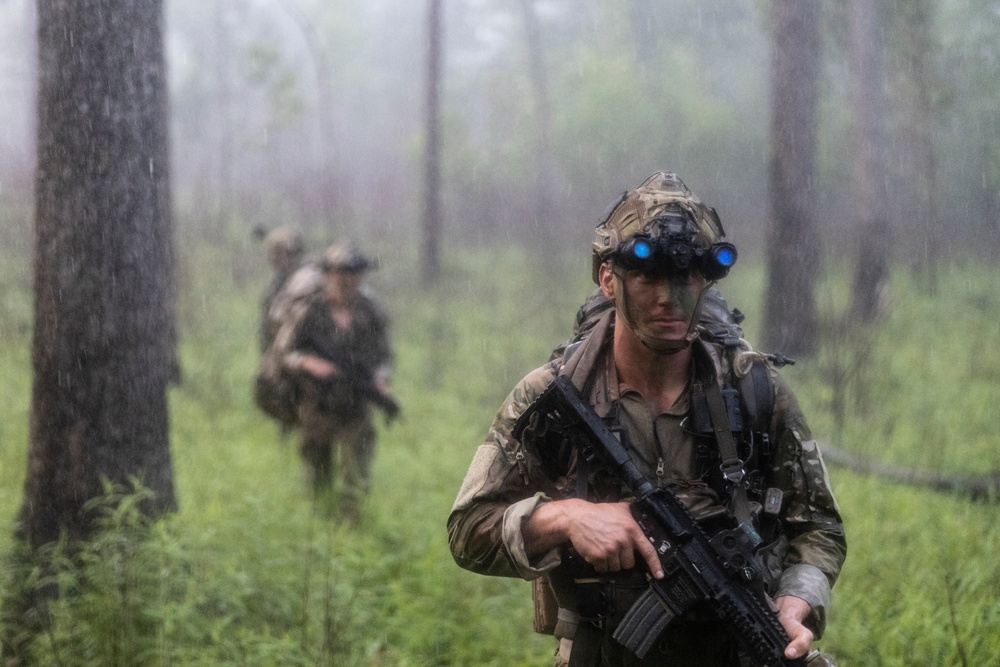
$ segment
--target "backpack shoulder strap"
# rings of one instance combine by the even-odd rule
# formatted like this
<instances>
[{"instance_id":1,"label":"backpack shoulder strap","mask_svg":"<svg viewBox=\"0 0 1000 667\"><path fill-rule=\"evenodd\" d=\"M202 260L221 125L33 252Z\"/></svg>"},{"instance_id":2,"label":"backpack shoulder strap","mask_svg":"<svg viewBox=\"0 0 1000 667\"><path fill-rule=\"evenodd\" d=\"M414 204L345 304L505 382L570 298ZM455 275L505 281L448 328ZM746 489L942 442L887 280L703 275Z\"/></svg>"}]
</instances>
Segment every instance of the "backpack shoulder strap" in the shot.
<instances>
[{"instance_id":1,"label":"backpack shoulder strap","mask_svg":"<svg viewBox=\"0 0 1000 667\"><path fill-rule=\"evenodd\" d=\"M742 372L738 369L734 369L736 387L739 392L750 431L759 431L765 433L769 431L774 405L774 384L767 359L760 357L749 359L747 366ZM739 360L739 352L734 363Z\"/></svg>"}]
</instances>

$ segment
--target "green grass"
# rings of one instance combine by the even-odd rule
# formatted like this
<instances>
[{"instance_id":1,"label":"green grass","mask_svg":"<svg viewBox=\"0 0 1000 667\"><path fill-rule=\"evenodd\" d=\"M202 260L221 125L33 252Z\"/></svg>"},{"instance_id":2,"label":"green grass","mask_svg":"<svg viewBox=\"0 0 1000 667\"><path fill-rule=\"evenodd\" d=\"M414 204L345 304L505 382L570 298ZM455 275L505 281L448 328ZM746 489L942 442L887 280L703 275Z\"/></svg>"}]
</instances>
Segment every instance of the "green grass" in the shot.
<instances>
[{"instance_id":1,"label":"green grass","mask_svg":"<svg viewBox=\"0 0 1000 667\"><path fill-rule=\"evenodd\" d=\"M180 313L184 383L171 391L172 448L180 512L149 528L126 512L108 518L114 528L88 547L89 568L63 570L64 597L52 606L53 628L32 645L41 665L327 665L538 667L551 664L552 641L531 632L530 588L526 582L482 577L457 568L446 547L445 520L469 461L507 391L569 332L575 308L590 290L587 262L552 261L542 271L534 257L516 251L460 253L450 257L441 288L423 291L411 257L388 258L373 284L394 317L393 335L398 356L395 386L404 407L403 419L381 429L372 496L358 529L341 526L306 493L294 438L286 438L251 405L250 382L256 361L256 306L267 278L261 261L231 253L227 262L210 250L186 257ZM831 474L847 527L850 550L822 647L839 658L839 665L995 665L1000 654L1000 519L995 506L892 484L833 468ZM921 295L900 272L893 285L894 313L874 339L866 364L849 379L848 417L838 426L830 416L830 369L853 358L850 349L834 346L786 370L821 441L837 430L842 447L887 461L945 471L976 472L1000 467L993 410L1000 385L1000 306L995 299L1000 279L986 270L956 267L944 272L939 296ZM23 277L0 276L0 375L5 411L0 423L0 553L11 552L10 528L19 505L24 472L30 387L30 300ZM750 265L723 291L749 315L748 334L757 335L762 271ZM822 287L822 305L829 310L842 281Z\"/></svg>"}]
</instances>

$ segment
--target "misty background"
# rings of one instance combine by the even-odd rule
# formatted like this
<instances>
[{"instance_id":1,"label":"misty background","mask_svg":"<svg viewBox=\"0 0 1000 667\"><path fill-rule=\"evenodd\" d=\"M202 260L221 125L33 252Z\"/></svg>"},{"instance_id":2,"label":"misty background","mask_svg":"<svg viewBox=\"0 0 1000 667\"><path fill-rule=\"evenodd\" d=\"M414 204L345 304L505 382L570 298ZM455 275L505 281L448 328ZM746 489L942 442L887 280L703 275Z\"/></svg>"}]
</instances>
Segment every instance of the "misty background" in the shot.
<instances>
[{"instance_id":1,"label":"misty background","mask_svg":"<svg viewBox=\"0 0 1000 667\"><path fill-rule=\"evenodd\" d=\"M470 0L445 3L442 96L442 226L445 254L449 244L536 244L542 232L587 262L589 235L609 201L657 169L675 170L704 201L715 206L745 259L759 258L768 217L769 95L770 40L765 2L548 0L532 3ZM318 248L343 235L380 243L383 257L416 242L420 223L427 40L427 3L404 0L216 0L167 0L166 5L174 223L182 255L186 241L245 243L253 226L301 225ZM994 247L1000 225L1000 102L996 81L1000 58L1000 7L984 0L932 3L897 0L882 4L887 96L887 172L878 187L884 194L899 260L910 261L928 250L913 229L926 194L912 171L921 132L932 141L937 177L933 195L948 252ZM17 212L23 228L3 231L3 243L29 253L35 140L35 9L31 0L0 0L0 205ZM838 3L824 3L816 218L828 257L851 252L852 200L846 9ZM539 99L547 105L549 155L537 158ZM547 208L538 209L535 187L544 168ZM539 48L531 51L530 30L537 30ZM534 5L534 28L522 9ZM913 65L917 47L924 69Z\"/></svg>"},{"instance_id":2,"label":"misty background","mask_svg":"<svg viewBox=\"0 0 1000 667\"><path fill-rule=\"evenodd\" d=\"M749 339L803 361L786 372L824 450L852 545L824 643L846 665L994 665L1000 652L1000 490L996 411L1000 395L1000 280L994 258L1000 235L1000 7L995 0L873 0L808 4L803 0L213 0L164 0L171 169L165 173L159 60L159 0L0 0L0 378L6 410L0 422L0 514L15 525L33 511L43 546L62 528L50 506L73 515L81 498L59 467L78 428L89 433L91 458L77 457L82 488L106 472L158 471L163 497L182 508L149 529L121 489L101 500L125 508L60 576L69 594L50 605L51 631L36 633L35 610L0 605L0 655L11 636L42 664L124 664L136 654L164 664L550 665L549 638L532 634L529 584L461 572L448 553L444 522L474 448L510 386L569 334L573 313L590 289L591 232L610 202L657 170L673 170L718 213L740 253L740 268L721 285L732 304L746 309ZM383 261L371 284L393 317L398 366L394 382L406 417L382 430L364 531L323 520L304 491L296 445L252 405L260 295L271 275L254 228L303 227L311 252L347 236ZM439 216L426 214L428 10L443 6ZM812 178L812 104L771 99L773 82L806 99L814 89L788 70L813 70L811 18L821 8L816 167ZM802 305L814 306L818 348L801 353L757 335L762 326L807 323ZM5 561L0 574L3 601L29 600L48 582ZM440 223L442 281L420 284L424 223ZM776 154L794 183L783 191L771 179ZM38 7L48 28L40 34L47 67L37 72ZM16 532L0 528L0 556L15 552ZM875 293L869 318L845 304ZM38 79L42 113L56 109L36 135ZM877 6L877 22L856 20Z\"/></svg>"}]
</instances>

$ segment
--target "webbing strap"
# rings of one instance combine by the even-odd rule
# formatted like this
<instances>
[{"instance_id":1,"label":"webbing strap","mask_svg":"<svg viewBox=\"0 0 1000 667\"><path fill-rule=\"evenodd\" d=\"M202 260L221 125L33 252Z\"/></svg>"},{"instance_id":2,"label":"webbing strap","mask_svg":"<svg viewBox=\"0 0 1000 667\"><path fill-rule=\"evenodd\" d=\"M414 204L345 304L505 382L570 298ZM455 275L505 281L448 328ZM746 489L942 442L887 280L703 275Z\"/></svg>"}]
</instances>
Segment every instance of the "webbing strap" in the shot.
<instances>
[{"instance_id":1,"label":"webbing strap","mask_svg":"<svg viewBox=\"0 0 1000 667\"><path fill-rule=\"evenodd\" d=\"M702 384L708 405L713 428L720 451L722 476L730 492L734 514L738 522L753 526L744 481L745 476L744 463L739 457L722 392L717 382L709 381Z\"/></svg>"},{"instance_id":2,"label":"webbing strap","mask_svg":"<svg viewBox=\"0 0 1000 667\"><path fill-rule=\"evenodd\" d=\"M575 634L569 660L569 667L598 667L600 663L601 646L604 633L602 629L589 622L581 622L578 626Z\"/></svg>"},{"instance_id":3,"label":"webbing strap","mask_svg":"<svg viewBox=\"0 0 1000 667\"><path fill-rule=\"evenodd\" d=\"M767 434L770 429L770 420L773 410L773 395L770 374L766 364L758 362L752 364L749 376L752 380L755 405L751 413L757 423L750 426Z\"/></svg>"}]
</instances>

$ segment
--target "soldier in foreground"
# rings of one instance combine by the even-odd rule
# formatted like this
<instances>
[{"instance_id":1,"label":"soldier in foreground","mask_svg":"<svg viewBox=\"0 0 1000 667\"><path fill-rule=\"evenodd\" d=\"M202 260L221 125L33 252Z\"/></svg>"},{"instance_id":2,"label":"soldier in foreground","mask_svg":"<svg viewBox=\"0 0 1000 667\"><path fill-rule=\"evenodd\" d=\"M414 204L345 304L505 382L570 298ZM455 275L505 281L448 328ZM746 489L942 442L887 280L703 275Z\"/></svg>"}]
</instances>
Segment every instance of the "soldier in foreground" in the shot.
<instances>
[{"instance_id":1,"label":"soldier in foreground","mask_svg":"<svg viewBox=\"0 0 1000 667\"><path fill-rule=\"evenodd\" d=\"M389 388L393 355L390 346L388 317L381 306L362 289L365 275L376 267L375 261L364 255L350 242L330 246L321 263L323 280L321 293L313 299L291 334L288 350L283 359L285 367L299 378L298 424L301 430L301 454L309 472L314 490L323 491L331 486L338 457L340 471L341 513L348 521L357 519L359 504L369 486L370 466L375 452L376 432L372 422L371 405L381 406L391 418L399 411Z\"/></svg>"},{"instance_id":2,"label":"soldier in foreground","mask_svg":"<svg viewBox=\"0 0 1000 667\"><path fill-rule=\"evenodd\" d=\"M593 278L612 304L585 336L566 347L558 357L521 380L502 405L485 442L477 450L448 520L449 543L457 564L478 573L546 581L535 588L537 606L551 588L559 612L545 615L535 627L558 637L555 665L742 667L754 663L714 608L703 603L686 606L636 654L616 638L616 629L655 580L674 576L636 519L632 490L610 469L581 452L574 441L539 417L536 402L561 377L570 381L603 424L617 434L643 479L676 495L707 535L744 535L760 574L753 583L770 593L787 645L783 647L787 664L829 664L809 649L824 630L833 587L847 553L844 531L821 456L792 393L768 360L741 341L718 342L697 325L705 293L735 263L735 247L723 241L724 233L715 211L702 204L673 173L657 172L636 189L624 194L597 228L593 245Z\"/></svg>"}]
</instances>

